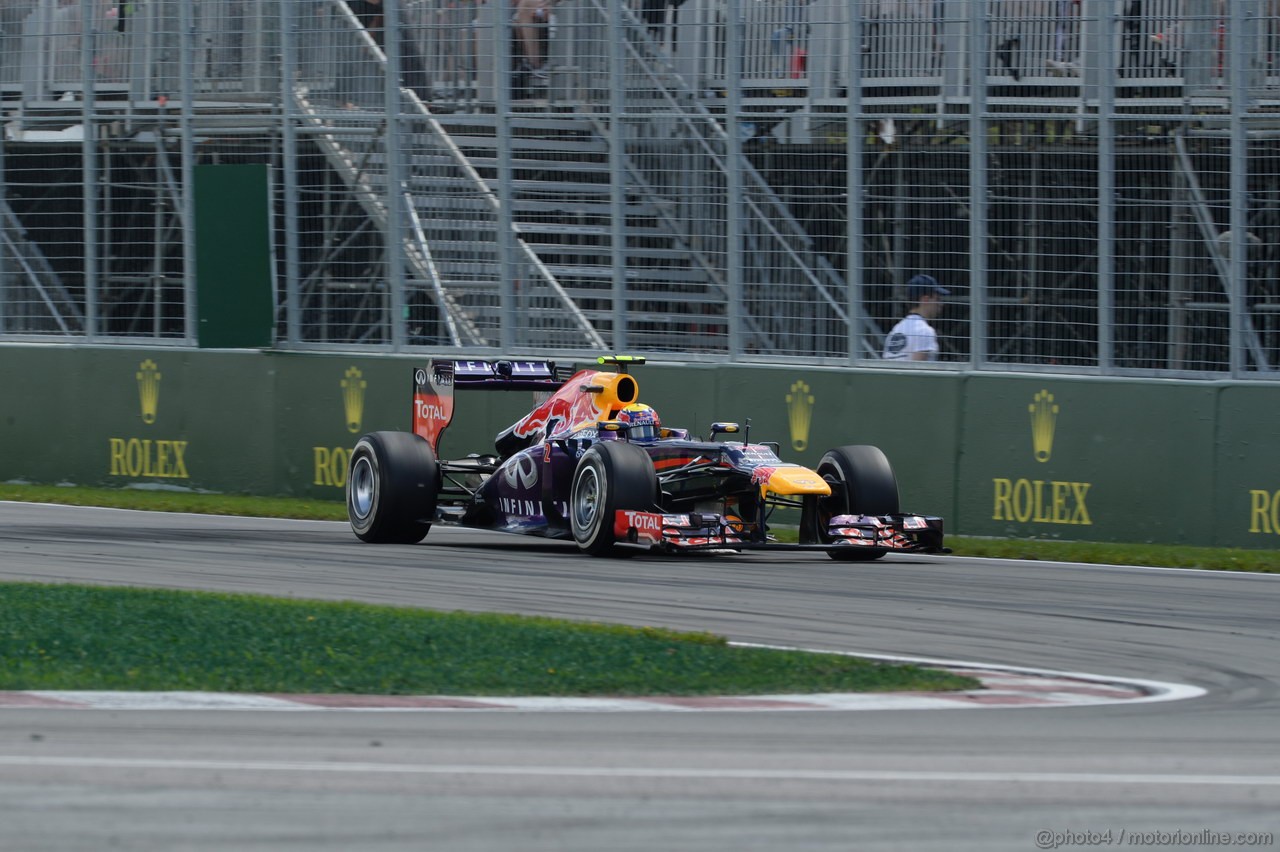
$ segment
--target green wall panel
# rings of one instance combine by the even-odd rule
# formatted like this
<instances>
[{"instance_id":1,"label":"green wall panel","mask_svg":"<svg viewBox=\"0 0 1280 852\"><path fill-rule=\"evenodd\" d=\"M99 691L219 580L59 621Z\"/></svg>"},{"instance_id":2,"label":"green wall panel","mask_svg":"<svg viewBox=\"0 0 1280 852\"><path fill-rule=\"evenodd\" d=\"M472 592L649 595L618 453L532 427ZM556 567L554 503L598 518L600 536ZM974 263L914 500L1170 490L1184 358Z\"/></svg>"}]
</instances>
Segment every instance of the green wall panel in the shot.
<instances>
[{"instance_id":1,"label":"green wall panel","mask_svg":"<svg viewBox=\"0 0 1280 852\"><path fill-rule=\"evenodd\" d=\"M1280 547L1280 399L1276 389L1267 387L1230 386L1220 392L1218 441L1219 445L1217 479L1214 494L1218 517L1214 526L1217 545L1275 549Z\"/></svg>"},{"instance_id":2,"label":"green wall panel","mask_svg":"<svg viewBox=\"0 0 1280 852\"><path fill-rule=\"evenodd\" d=\"M84 356L76 347L32 347L0 346L0 458L0 481L14 480L47 483L63 481L72 471L83 470L86 464L82 436L85 429L100 414L78 402Z\"/></svg>"},{"instance_id":3,"label":"green wall panel","mask_svg":"<svg viewBox=\"0 0 1280 852\"><path fill-rule=\"evenodd\" d=\"M211 164L195 166L194 195L196 227L196 268L199 347L204 348L254 348L270 346L273 339L273 287L271 253L271 198L268 169L265 164Z\"/></svg>"},{"instance_id":4,"label":"green wall panel","mask_svg":"<svg viewBox=\"0 0 1280 852\"><path fill-rule=\"evenodd\" d=\"M1207 385L1131 381L1090 381L1080 379L970 376L962 400L962 450L958 466L959 499L956 528L968 534L1106 541L1156 541L1170 543L1210 544L1212 526L1207 498L1213 485L1216 387Z\"/></svg>"},{"instance_id":5,"label":"green wall panel","mask_svg":"<svg viewBox=\"0 0 1280 852\"><path fill-rule=\"evenodd\" d=\"M185 488L200 487L222 489L224 482L200 479L201 464L190 455L193 447L189 424L203 413L194 401L187 375L188 353L178 350L101 349L84 350L73 374L76 387L76 405L94 414L80 423L78 462L66 471L66 478L79 484L120 486L144 483ZM217 449L206 447L206 459L223 449L220 441ZM59 412L46 414L52 421L63 415Z\"/></svg>"},{"instance_id":6,"label":"green wall panel","mask_svg":"<svg viewBox=\"0 0 1280 852\"><path fill-rule=\"evenodd\" d=\"M106 486L148 485L268 494L276 485L271 475L273 406L270 385L263 380L263 356L224 354L215 360L187 350L58 347L46 349L0 349L0 370L7 387L20 387L22 403L1 417L5 447L26 449L7 453L2 477Z\"/></svg>"},{"instance_id":7,"label":"green wall panel","mask_svg":"<svg viewBox=\"0 0 1280 852\"><path fill-rule=\"evenodd\" d=\"M409 429L406 401L413 393L408 369L392 361L348 356L283 354L271 357L275 404L278 413L275 441L279 448L275 473L281 493L320 499L340 499L343 493L349 450L361 434L372 431Z\"/></svg>"},{"instance_id":8,"label":"green wall panel","mask_svg":"<svg viewBox=\"0 0 1280 852\"><path fill-rule=\"evenodd\" d=\"M272 438L279 413L270 379L272 359L255 352L222 353L216 356L191 352L182 357L183 393L190 416L183 425L190 459L189 470L194 484L220 491L254 493L275 493L277 485L273 470L279 446Z\"/></svg>"},{"instance_id":9,"label":"green wall panel","mask_svg":"<svg viewBox=\"0 0 1280 852\"><path fill-rule=\"evenodd\" d=\"M92 366L83 380L82 399L102 414L88 426L84 445L90 452L90 466L83 481L101 485L146 484L224 490L236 479L220 479L216 470L226 453L226 444L219 436L209 440L207 431L203 446L190 427L209 413L190 377L190 353L182 350L147 351L102 349L95 351ZM204 388L206 393L218 395L217 388Z\"/></svg>"}]
</instances>

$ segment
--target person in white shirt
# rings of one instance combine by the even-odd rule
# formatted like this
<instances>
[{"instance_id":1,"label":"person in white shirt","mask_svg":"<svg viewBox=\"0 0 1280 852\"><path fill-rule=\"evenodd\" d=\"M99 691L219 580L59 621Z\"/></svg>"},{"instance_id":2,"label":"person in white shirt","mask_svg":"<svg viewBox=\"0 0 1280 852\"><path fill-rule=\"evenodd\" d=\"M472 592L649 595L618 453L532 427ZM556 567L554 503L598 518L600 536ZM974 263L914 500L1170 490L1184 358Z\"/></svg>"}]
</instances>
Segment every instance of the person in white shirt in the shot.
<instances>
[{"instance_id":1,"label":"person in white shirt","mask_svg":"<svg viewBox=\"0 0 1280 852\"><path fill-rule=\"evenodd\" d=\"M887 360L936 360L939 350L937 334L930 323L941 311L943 305L942 298L949 295L949 290L943 287L931 275L919 274L909 280L906 287L908 299L915 307L894 326L885 339L883 358Z\"/></svg>"}]
</instances>

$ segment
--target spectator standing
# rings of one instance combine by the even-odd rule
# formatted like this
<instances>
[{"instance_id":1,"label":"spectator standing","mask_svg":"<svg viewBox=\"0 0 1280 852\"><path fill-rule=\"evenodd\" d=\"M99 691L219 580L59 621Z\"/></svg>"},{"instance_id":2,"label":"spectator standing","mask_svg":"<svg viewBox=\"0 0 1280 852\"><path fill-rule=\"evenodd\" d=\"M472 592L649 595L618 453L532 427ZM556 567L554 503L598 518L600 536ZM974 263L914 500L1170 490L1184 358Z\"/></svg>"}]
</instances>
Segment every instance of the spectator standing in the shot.
<instances>
[{"instance_id":1,"label":"spectator standing","mask_svg":"<svg viewBox=\"0 0 1280 852\"><path fill-rule=\"evenodd\" d=\"M515 8L514 18L520 49L522 64L521 70L529 74L531 84L536 87L544 87L548 85L548 77L545 67L545 43L551 18L551 0L513 0Z\"/></svg>"},{"instance_id":2,"label":"spectator standing","mask_svg":"<svg viewBox=\"0 0 1280 852\"><path fill-rule=\"evenodd\" d=\"M949 295L949 290L943 287L930 275L920 273L907 282L907 297L914 307L894 326L885 340L883 358L887 360L908 360L917 361L936 360L939 350L937 334L930 322L940 314L943 306L942 298Z\"/></svg>"}]
</instances>

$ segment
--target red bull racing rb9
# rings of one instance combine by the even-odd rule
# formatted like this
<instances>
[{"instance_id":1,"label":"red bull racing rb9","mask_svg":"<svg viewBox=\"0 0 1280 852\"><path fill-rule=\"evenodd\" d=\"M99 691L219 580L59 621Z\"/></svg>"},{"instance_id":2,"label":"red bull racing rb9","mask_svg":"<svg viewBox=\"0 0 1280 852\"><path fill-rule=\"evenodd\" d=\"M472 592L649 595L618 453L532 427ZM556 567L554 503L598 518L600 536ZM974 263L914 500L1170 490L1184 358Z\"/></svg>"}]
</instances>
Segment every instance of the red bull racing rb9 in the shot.
<instances>
[{"instance_id":1,"label":"red bull racing rb9","mask_svg":"<svg viewBox=\"0 0 1280 852\"><path fill-rule=\"evenodd\" d=\"M544 360L436 360L414 371L413 432L375 432L362 436L351 453L346 496L350 523L357 538L369 543L417 543L436 525L450 525L574 541L583 552L601 557L647 550L682 552L770 549L820 550L840 561L870 561L891 552L944 552L942 518L901 512L896 478L885 455L875 446L853 445L829 449L814 469L781 460L777 442L752 443L736 422L713 422L705 439L663 423L657 411L640 401L639 383L629 368L645 363L643 358L616 356L597 359L601 369L572 370ZM450 460L438 457L442 435L453 418L456 394L486 390L530 390L543 393L545 399L494 438L494 452ZM770 531L775 511L799 510L798 542L780 543Z\"/></svg>"}]
</instances>

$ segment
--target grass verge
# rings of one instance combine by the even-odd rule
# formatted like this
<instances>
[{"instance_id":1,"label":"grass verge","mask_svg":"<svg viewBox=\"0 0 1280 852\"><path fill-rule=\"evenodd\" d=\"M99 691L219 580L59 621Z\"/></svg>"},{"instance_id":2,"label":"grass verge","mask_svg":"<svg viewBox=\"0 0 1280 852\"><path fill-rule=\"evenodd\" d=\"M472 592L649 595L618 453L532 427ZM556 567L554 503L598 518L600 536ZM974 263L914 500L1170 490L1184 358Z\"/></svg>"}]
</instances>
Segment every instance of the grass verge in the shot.
<instances>
[{"instance_id":1,"label":"grass verge","mask_svg":"<svg viewBox=\"0 0 1280 852\"><path fill-rule=\"evenodd\" d=\"M1280 573L1280 551L1143 544L1083 542L1048 540L970 538L948 536L947 543L956 555L981 557L1169 567ZM342 502L135 489L105 489L9 484L0 484L0 500L58 503L162 511L346 521L346 509Z\"/></svg>"},{"instance_id":2,"label":"grass verge","mask_svg":"<svg viewBox=\"0 0 1280 852\"><path fill-rule=\"evenodd\" d=\"M1280 573L1280 551L1169 545L973 538L949 538L947 543L957 555L1010 559L1061 561L1101 564L1138 565L1215 570L1229 570L1262 573Z\"/></svg>"},{"instance_id":3,"label":"grass verge","mask_svg":"<svg viewBox=\"0 0 1280 852\"><path fill-rule=\"evenodd\" d=\"M287 518L313 520L347 520L346 510L343 502L208 493L180 490L139 488L96 488L4 483L0 485L0 500L26 502L219 515Z\"/></svg>"},{"instance_id":4,"label":"grass verge","mask_svg":"<svg viewBox=\"0 0 1280 852\"><path fill-rule=\"evenodd\" d=\"M731 647L722 636L657 629L577 623L546 618L440 612L363 604L289 600L246 595L67 585L0 583L0 690L189 690L230 692L497 695L676 695L977 689L977 681L918 666L880 663L839 655Z\"/></svg>"}]
</instances>

